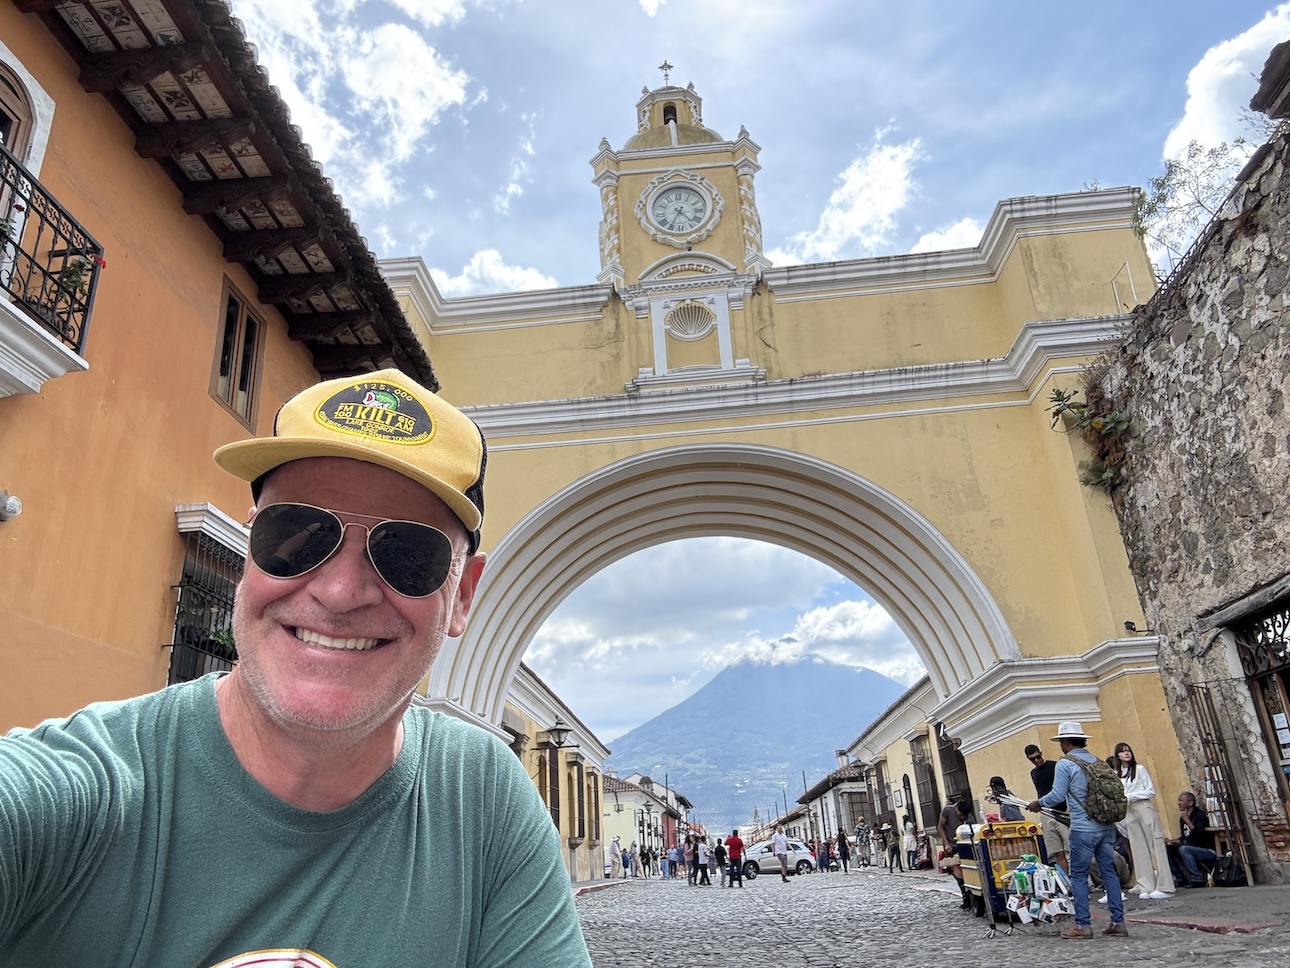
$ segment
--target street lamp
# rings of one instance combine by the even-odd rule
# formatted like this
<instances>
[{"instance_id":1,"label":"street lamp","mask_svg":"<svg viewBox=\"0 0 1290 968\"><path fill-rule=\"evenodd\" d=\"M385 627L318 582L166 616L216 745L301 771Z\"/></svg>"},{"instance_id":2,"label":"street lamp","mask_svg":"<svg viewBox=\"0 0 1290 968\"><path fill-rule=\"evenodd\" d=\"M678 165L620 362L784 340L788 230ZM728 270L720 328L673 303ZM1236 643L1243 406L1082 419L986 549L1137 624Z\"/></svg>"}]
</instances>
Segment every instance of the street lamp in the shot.
<instances>
[{"instance_id":1,"label":"street lamp","mask_svg":"<svg viewBox=\"0 0 1290 968\"><path fill-rule=\"evenodd\" d=\"M557 717L554 723L545 732L548 742L553 746L557 748L563 748L566 744L567 738L572 728L562 722L561 718Z\"/></svg>"}]
</instances>

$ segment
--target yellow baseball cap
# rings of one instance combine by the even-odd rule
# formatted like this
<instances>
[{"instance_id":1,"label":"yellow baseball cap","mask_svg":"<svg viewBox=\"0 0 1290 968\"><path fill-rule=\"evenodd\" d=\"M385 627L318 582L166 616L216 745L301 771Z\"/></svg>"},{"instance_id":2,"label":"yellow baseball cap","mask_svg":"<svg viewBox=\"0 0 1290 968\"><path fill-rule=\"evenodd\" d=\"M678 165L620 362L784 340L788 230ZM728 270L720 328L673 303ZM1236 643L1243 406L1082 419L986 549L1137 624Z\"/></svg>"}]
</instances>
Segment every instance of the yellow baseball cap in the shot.
<instances>
[{"instance_id":1,"label":"yellow baseball cap","mask_svg":"<svg viewBox=\"0 0 1290 968\"><path fill-rule=\"evenodd\" d=\"M326 381L307 388L285 403L276 414L273 436L248 439L219 447L213 457L223 469L251 483L258 499L259 480L271 470L294 460L327 456L351 458L389 468L423 485L447 504L463 523L470 536L470 553L478 549L483 516L483 487L487 450L481 430L469 417L397 369L386 369L369 374Z\"/></svg>"}]
</instances>

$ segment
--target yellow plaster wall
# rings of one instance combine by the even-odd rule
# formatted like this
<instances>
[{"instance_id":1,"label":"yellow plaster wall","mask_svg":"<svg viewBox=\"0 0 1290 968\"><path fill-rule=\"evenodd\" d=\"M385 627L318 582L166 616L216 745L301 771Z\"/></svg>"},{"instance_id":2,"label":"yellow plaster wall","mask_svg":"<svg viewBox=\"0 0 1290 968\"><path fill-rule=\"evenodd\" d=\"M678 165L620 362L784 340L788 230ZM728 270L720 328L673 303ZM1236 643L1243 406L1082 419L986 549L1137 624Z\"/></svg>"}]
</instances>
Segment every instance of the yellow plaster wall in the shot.
<instances>
[{"instance_id":1,"label":"yellow plaster wall","mask_svg":"<svg viewBox=\"0 0 1290 968\"><path fill-rule=\"evenodd\" d=\"M1048 429L1041 401L1021 404L986 410L957 410L946 400L946 412L863 420L841 426L835 423L804 424L785 421L782 427L738 431L737 440L793 450L848 468L906 500L950 540L985 583L1000 606L1025 655L1061 655L1082 652L1115 633L1105 586L1089 576L1091 566L1076 568L1066 554L1053 554L1090 528L1083 499L1068 458L1054 461L1046 451L1068 447L1064 438ZM666 427L636 427L634 439L586 440L565 447L508 449L506 438L492 439L486 543L496 541L537 504L595 469L641 452L671 445ZM685 438L685 443L727 442L731 436L718 430ZM1126 569L1113 586L1122 597L1134 594Z\"/></svg>"},{"instance_id":2,"label":"yellow plaster wall","mask_svg":"<svg viewBox=\"0 0 1290 968\"><path fill-rule=\"evenodd\" d=\"M601 318L589 321L437 332L427 347L446 398L460 406L623 394L625 384L653 359L648 342L648 320L639 320L617 298L604 305Z\"/></svg>"}]
</instances>

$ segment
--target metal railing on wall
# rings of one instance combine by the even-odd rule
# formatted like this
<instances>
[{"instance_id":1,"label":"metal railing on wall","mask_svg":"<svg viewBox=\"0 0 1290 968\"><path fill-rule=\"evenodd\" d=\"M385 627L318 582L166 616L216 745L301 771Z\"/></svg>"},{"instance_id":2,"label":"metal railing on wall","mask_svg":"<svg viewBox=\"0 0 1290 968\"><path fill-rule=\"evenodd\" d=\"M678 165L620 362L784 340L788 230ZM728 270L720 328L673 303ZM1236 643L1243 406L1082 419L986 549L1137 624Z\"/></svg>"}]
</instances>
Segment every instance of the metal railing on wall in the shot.
<instances>
[{"instance_id":1,"label":"metal railing on wall","mask_svg":"<svg viewBox=\"0 0 1290 968\"><path fill-rule=\"evenodd\" d=\"M99 275L105 264L103 249L58 201L1 143L0 146L0 286L13 304L65 345L80 354L83 350Z\"/></svg>"}]
</instances>

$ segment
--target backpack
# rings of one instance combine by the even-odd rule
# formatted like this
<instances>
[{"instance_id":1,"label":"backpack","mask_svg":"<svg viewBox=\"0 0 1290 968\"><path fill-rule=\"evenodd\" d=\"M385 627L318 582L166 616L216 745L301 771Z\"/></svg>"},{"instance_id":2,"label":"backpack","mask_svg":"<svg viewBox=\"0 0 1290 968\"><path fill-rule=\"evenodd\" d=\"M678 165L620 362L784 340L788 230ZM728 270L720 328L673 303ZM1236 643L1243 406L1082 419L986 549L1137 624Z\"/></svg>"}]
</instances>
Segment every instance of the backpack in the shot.
<instances>
[{"instance_id":1,"label":"backpack","mask_svg":"<svg viewBox=\"0 0 1290 968\"><path fill-rule=\"evenodd\" d=\"M1114 824L1124 820L1127 813L1127 800L1122 783L1116 772L1106 763L1100 759L1088 760L1067 753L1064 758L1073 761L1081 768L1088 782L1086 799L1081 801L1071 793L1072 798L1081 805L1092 820L1105 824Z\"/></svg>"},{"instance_id":2,"label":"backpack","mask_svg":"<svg viewBox=\"0 0 1290 968\"><path fill-rule=\"evenodd\" d=\"M1243 867L1238 860L1229 853L1218 858L1214 868L1213 877L1214 886L1225 887L1246 886L1247 882Z\"/></svg>"}]
</instances>

